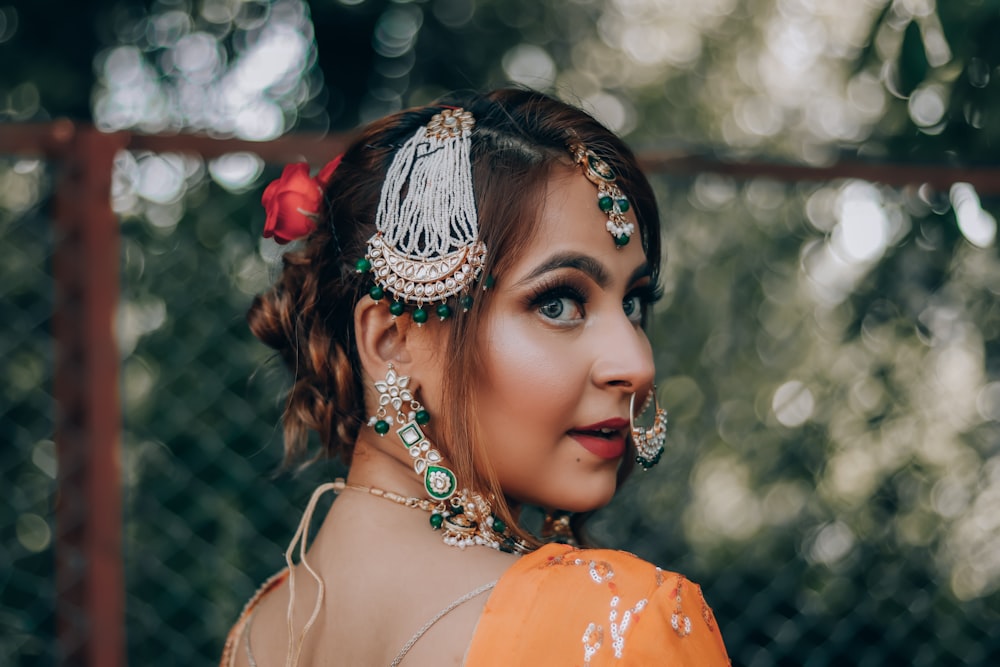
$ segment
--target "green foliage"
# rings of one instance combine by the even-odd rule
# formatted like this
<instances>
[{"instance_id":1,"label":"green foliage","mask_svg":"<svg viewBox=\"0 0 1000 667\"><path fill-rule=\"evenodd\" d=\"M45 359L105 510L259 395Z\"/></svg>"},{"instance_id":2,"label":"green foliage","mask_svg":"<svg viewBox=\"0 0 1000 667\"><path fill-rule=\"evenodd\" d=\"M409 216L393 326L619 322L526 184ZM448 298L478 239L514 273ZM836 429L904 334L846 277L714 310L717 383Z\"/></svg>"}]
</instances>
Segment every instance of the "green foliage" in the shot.
<instances>
[{"instance_id":1,"label":"green foliage","mask_svg":"<svg viewBox=\"0 0 1000 667\"><path fill-rule=\"evenodd\" d=\"M1000 102L1000 86L996 81L1000 65L1000 49L995 38L1000 30L1000 5L994 0L959 0L937 3L929 15L910 15L907 3L889 3L872 28L870 46L859 63L882 72L895 96L891 101L892 107L873 133L873 140L885 143L890 155L912 159L994 163L1000 151L1000 124L996 121ZM915 111L913 93L919 94L921 89L930 90L927 100L935 98L932 112ZM893 44L901 31L903 35L901 48L895 53L887 45L881 54L876 44ZM940 113L936 111L938 101L943 105ZM929 45L934 53L929 57Z\"/></svg>"},{"instance_id":2,"label":"green foliage","mask_svg":"<svg viewBox=\"0 0 1000 667\"><path fill-rule=\"evenodd\" d=\"M662 205L666 246L665 297L651 321L661 402L671 411L669 448L658 468L636 475L591 526L597 540L636 552L704 584L736 665L994 664L1000 653L996 632L1000 575L995 508L1000 500L1000 265L995 238L975 244L978 203L963 189L939 194L924 186L895 190L853 182L784 184L692 174L685 178L653 177ZM284 20L304 38L305 54L294 72L246 98L279 113L281 130L343 128L454 89L486 87L510 79L529 81L593 108L641 149L708 145L727 155L779 157L819 164L847 151L883 158L957 164L997 161L1000 5L994 0L861 3L871 15L803 0L648 2L459 0L282 2L140 1L99 3L17 2L18 29L0 43L0 119L25 120L67 114L122 128L200 128L233 135L247 129L216 128L203 112L262 32ZM340 472L332 463L296 475L273 475L280 456L281 395L288 377L247 330L242 313L276 271L274 247L260 242L259 193L275 166L224 179L198 161L135 155L121 158L113 195L122 217L122 301L118 328L122 357L129 659L138 664L211 663L242 602L277 567L306 497L317 482ZM47 336L50 301L44 214L48 174L39 164L0 163L0 228L16 250L0 268L3 293L4 442L1 468L13 491L2 556L16 572L0 598L0 618L15 631L0 639L0 652L21 664L51 663L51 547L43 540L53 486L50 399ZM219 63L189 108L178 103L187 81L171 59L181 35L210 34ZM141 82L148 106L130 107ZM116 89L115 72L138 76ZM998 201L986 198L981 206L996 215Z\"/></svg>"}]
</instances>

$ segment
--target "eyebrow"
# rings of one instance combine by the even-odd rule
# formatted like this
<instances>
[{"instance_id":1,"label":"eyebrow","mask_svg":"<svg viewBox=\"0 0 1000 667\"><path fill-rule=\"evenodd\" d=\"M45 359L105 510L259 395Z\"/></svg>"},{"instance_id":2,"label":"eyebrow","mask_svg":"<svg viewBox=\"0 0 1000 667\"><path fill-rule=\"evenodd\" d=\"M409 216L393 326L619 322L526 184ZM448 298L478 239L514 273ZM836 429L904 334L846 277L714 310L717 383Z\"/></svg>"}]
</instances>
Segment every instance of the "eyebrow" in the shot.
<instances>
[{"instance_id":1,"label":"eyebrow","mask_svg":"<svg viewBox=\"0 0 1000 667\"><path fill-rule=\"evenodd\" d=\"M565 252L554 255L536 267L524 278L517 283L521 284L529 282L547 273L562 269L575 269L587 275L602 288L606 288L610 282L610 273L602 263L593 257L584 254L571 252ZM641 278L652 275L652 267L648 261L635 268L628 281L630 285Z\"/></svg>"}]
</instances>

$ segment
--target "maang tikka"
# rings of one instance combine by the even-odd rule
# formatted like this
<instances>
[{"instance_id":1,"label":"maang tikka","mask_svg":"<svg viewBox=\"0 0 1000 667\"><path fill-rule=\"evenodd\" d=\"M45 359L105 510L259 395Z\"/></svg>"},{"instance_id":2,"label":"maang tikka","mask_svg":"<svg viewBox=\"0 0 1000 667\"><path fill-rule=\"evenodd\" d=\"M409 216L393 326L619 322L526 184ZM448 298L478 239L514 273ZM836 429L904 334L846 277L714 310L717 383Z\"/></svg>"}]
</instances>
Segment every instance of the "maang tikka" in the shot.
<instances>
[{"instance_id":1,"label":"maang tikka","mask_svg":"<svg viewBox=\"0 0 1000 667\"><path fill-rule=\"evenodd\" d=\"M607 215L606 229L613 238L616 246L620 248L628 244L634 231L634 224L627 219L626 214L630 207L629 202L617 184L617 176L613 168L605 161L578 141L574 141L568 146L574 160L581 168L586 178L598 188L597 203L600 210Z\"/></svg>"},{"instance_id":2,"label":"maang tikka","mask_svg":"<svg viewBox=\"0 0 1000 667\"><path fill-rule=\"evenodd\" d=\"M632 395L630 402L630 428L632 439L636 449L636 462L647 470L659 462L663 452L666 437L667 417L667 412L659 406L655 386L650 392L640 409L640 414L644 413L648 408L651 401L654 405L654 415L652 427L646 428L637 426L635 422L636 417L635 406L636 394Z\"/></svg>"},{"instance_id":3,"label":"maang tikka","mask_svg":"<svg viewBox=\"0 0 1000 667\"><path fill-rule=\"evenodd\" d=\"M457 305L464 311L472 307L471 287L482 273L487 248L480 240L471 165L471 135L475 122L471 113L460 108L445 108L422 127L395 153L383 185L376 217L376 233L368 240L366 256L355 264L359 272L371 272L375 283L368 294L377 301L388 295L394 297L389 310L394 316L403 315L406 303L416 306L412 313L413 321L420 325L428 320L427 306L435 306L435 313L442 321L454 312L448 298L457 297Z\"/></svg>"}]
</instances>

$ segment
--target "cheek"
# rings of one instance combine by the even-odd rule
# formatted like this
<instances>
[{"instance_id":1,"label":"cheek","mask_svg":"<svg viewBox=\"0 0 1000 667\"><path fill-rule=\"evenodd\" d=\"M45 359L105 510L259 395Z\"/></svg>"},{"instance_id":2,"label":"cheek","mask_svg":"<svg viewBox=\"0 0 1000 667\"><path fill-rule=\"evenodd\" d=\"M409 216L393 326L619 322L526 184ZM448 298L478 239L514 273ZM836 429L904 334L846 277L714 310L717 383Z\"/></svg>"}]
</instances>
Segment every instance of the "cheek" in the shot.
<instances>
[{"instance_id":1,"label":"cheek","mask_svg":"<svg viewBox=\"0 0 1000 667\"><path fill-rule=\"evenodd\" d=\"M494 400L503 405L520 408L532 412L537 412L552 408L553 398L567 392L568 377L572 372L571 364L567 363L570 348L553 336L547 336L522 318L504 318L490 326L487 342L488 348L485 367L486 376L484 384Z\"/></svg>"}]
</instances>

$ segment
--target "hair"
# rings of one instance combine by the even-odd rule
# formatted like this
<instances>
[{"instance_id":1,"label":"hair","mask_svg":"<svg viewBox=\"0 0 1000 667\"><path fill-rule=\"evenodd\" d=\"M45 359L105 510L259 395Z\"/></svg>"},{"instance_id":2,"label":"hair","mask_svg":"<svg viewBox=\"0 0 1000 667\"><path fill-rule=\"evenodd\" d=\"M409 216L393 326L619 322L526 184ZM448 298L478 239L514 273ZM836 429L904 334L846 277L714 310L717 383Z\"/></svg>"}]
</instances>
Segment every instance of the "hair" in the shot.
<instances>
[{"instance_id":1,"label":"hair","mask_svg":"<svg viewBox=\"0 0 1000 667\"><path fill-rule=\"evenodd\" d=\"M281 275L270 290L256 297L247 315L251 330L261 341L278 352L294 376L283 415L285 467L337 456L349 466L360 427L367 423L361 367L354 338L354 307L369 287L368 278L355 272L354 262L365 255L367 240L372 236L382 184L397 149L446 106L461 106L475 116L470 155L481 239L489 251L483 275L493 276L502 289L502 277L532 240L545 187L554 168L572 166L569 144L579 141L611 165L634 210L644 251L657 279L661 254L658 210L654 194L629 147L586 112L533 90L501 89L482 95L454 95L437 104L402 111L367 125L345 153L325 192L325 213L302 247L285 253ZM474 393L469 391L483 367L482 345L467 343L481 339L490 293L479 291L470 312L448 319L443 391L446 414L434 415L433 439L462 486L476 489L494 501L494 512L522 539L538 544L518 526L486 455L477 426ZM320 450L309 458L307 443L310 430L319 434Z\"/></svg>"}]
</instances>

